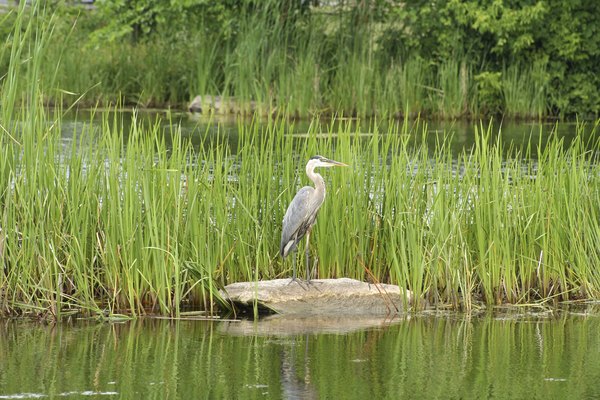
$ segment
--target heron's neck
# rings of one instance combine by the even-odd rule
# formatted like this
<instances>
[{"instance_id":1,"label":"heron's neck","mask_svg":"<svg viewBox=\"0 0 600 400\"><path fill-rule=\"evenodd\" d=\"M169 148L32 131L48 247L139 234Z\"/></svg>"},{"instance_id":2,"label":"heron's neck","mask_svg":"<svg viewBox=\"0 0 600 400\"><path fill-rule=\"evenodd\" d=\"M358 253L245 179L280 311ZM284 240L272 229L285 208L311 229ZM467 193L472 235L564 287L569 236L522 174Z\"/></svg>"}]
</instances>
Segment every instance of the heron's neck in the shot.
<instances>
[{"instance_id":1,"label":"heron's neck","mask_svg":"<svg viewBox=\"0 0 600 400\"><path fill-rule=\"evenodd\" d=\"M317 191L325 193L325 186L323 177L318 173L315 172L314 169L308 168L306 170L307 176L311 179L314 184Z\"/></svg>"}]
</instances>

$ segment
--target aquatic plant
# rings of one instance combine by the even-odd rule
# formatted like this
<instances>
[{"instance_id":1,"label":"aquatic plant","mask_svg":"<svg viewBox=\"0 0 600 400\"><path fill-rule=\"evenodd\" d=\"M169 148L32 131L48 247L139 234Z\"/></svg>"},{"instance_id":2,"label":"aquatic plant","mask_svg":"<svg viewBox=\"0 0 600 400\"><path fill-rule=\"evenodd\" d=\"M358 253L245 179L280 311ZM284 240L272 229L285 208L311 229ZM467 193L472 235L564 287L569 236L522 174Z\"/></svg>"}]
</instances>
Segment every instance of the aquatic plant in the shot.
<instances>
[{"instance_id":1,"label":"aquatic plant","mask_svg":"<svg viewBox=\"0 0 600 400\"><path fill-rule=\"evenodd\" d=\"M188 306L213 311L220 300L218 289L230 282L289 276L290 272L278 256L281 219L297 188L304 185L304 162L317 153L352 165L351 169L326 173L328 192L333 198L323 206L313 236L319 278L349 277L395 283L414 291L418 299L434 305L469 309L484 304L544 302L599 297L600 202L598 121L593 125L590 142L585 142L581 123L574 141L567 144L550 131L547 143L530 141L524 148L503 142L501 129L478 127L476 145L455 158L449 149L450 137L444 137L432 151L426 143L429 129L419 120L332 121L326 124L316 117L306 132L298 132L286 113L265 120L239 121L235 146L223 130L196 132L202 142L194 147L168 113L151 121L140 119L138 112L125 124L122 106L103 111L98 108L89 120L76 119L70 140L62 140L65 111L59 107L49 110L42 106L57 83L46 62L54 30L37 26L20 14L6 75L2 78L0 136L0 312L4 314L40 314L57 318L73 312L112 316L156 313L177 316ZM371 107L366 92L379 74L364 74L359 93L341 85L340 92L351 101L343 106L365 112ZM407 99L425 99L419 83L411 84L410 77L421 76L418 62L386 77L405 85ZM462 86L445 82L453 111L464 102ZM449 63L445 76L462 80L464 68ZM313 98L312 94L297 103L302 108ZM307 76L316 73L307 63ZM379 93L390 93L375 84Z\"/></svg>"},{"instance_id":2,"label":"aquatic plant","mask_svg":"<svg viewBox=\"0 0 600 400\"><path fill-rule=\"evenodd\" d=\"M594 267L600 260L598 142L584 143L580 136L567 146L553 134L547 144L531 143L525 149L504 148L501 132L480 128L475 147L453 158L444 140L432 152L413 138L425 138L427 127L396 123L382 132L378 125L331 123L325 133L316 119L306 135L299 137L285 118L239 125L235 149L222 131L215 134L203 132L202 144L194 148L168 120L166 133L163 121L143 122L134 114L129 128L118 113L98 113L99 121L77 121L74 136L68 143L60 140L62 121L60 110L50 116L39 106L17 112L17 120L38 122L21 124L17 137L2 136L0 152L6 156L0 164L0 212L4 239L1 306L4 313L36 312L58 316L75 311L101 315L157 313L177 315L187 306L211 309L219 300L218 288L235 281L266 279L289 276L289 267L277 256L282 216L296 189L305 183L304 164L311 155L323 153L352 165L351 169L325 173L330 199L322 208L313 236L319 278L349 277L395 283L410 289L430 304L470 309L476 304L523 303L598 297L600 279Z\"/></svg>"},{"instance_id":3,"label":"aquatic plant","mask_svg":"<svg viewBox=\"0 0 600 400\"><path fill-rule=\"evenodd\" d=\"M0 49L0 75L10 77L11 58L18 56L13 45L22 39L29 43L36 39L44 46L42 62L31 58L26 63L40 63L38 76L22 76L23 83L11 86L19 101L26 97L22 84L42 86L44 103L81 106L114 105L120 101L130 106L186 109L186 104L197 95L232 97L245 101L254 100L260 109L284 109L293 116L308 117L315 115L346 115L396 117L423 115L439 118L479 117L487 113L501 113L508 117L537 119L574 106L549 87L551 65L543 57L530 66L528 57L523 61L500 60L491 65L476 62L460 52L440 58L430 49L400 51L394 37L407 34L403 31L392 34L394 23L370 22L369 9L359 10L358 14L338 10L334 13L318 7L302 15L273 17L280 11L278 2L265 2L264 8L256 9L249 5L233 12L225 6L219 11L208 5L196 5L199 10L188 10L180 15L159 5L153 5L171 19L183 18L180 25L161 20L145 38L137 26L117 28L112 19L108 26L100 8L121 7L102 4L97 10L79 10L72 6L57 6L53 14L42 8L24 6L4 16L0 40L6 45ZM220 15L228 22L216 27L200 10L204 6L211 12L231 12L236 15ZM136 40L114 40L133 30ZM144 19L156 17L150 13L139 16L138 23L151 23ZM584 101L586 108L595 101L591 94ZM570 97L584 96L569 87Z\"/></svg>"}]
</instances>

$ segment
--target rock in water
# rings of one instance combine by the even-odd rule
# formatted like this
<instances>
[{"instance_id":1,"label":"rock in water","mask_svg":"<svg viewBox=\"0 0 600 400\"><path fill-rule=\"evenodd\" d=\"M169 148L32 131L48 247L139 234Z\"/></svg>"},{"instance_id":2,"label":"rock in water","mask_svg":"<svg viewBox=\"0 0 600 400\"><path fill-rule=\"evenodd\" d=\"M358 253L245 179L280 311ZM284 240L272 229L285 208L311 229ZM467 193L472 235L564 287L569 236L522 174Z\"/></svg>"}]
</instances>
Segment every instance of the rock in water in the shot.
<instances>
[{"instance_id":1,"label":"rock in water","mask_svg":"<svg viewBox=\"0 0 600 400\"><path fill-rule=\"evenodd\" d=\"M412 303L412 293L396 285L382 284L371 284L347 278L338 279L315 279L308 284L303 281L293 282L289 279L282 279L253 282L240 282L231 284L225 287L222 296L240 309L252 309L255 302L260 310L264 310L280 314L311 315L388 315L402 313L405 309L404 302L408 302L407 306Z\"/></svg>"}]
</instances>

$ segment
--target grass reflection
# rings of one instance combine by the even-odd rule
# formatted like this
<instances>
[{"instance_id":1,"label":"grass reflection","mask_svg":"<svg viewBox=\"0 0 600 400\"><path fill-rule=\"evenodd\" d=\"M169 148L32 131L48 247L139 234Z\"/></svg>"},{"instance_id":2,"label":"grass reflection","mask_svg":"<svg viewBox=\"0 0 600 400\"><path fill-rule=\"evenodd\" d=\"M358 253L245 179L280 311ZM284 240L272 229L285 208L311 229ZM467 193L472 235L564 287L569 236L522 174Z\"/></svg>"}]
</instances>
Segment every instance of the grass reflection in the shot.
<instances>
[{"instance_id":1,"label":"grass reflection","mask_svg":"<svg viewBox=\"0 0 600 400\"><path fill-rule=\"evenodd\" d=\"M0 396L38 394L52 398L69 393L81 394L85 392L122 398L347 398L588 398L600 395L596 382L600 375L600 340L597 334L600 320L597 316L585 317L563 313L556 316L488 316L471 318L458 315L418 316L383 327L342 334L304 334L288 336L239 336L227 334L223 324L193 321L173 322L147 319L117 324L82 323L51 325L4 322L0 328Z\"/></svg>"}]
</instances>

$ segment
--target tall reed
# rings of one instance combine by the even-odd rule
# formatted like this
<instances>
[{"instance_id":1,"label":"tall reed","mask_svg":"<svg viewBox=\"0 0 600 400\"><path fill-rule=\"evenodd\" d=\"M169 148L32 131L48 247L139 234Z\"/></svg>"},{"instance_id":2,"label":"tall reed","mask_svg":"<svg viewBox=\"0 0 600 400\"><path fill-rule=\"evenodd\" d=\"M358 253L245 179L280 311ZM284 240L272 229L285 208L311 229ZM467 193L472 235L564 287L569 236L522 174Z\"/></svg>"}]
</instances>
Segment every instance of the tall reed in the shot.
<instances>
[{"instance_id":1,"label":"tall reed","mask_svg":"<svg viewBox=\"0 0 600 400\"><path fill-rule=\"evenodd\" d=\"M202 24L186 28L177 35L167 37L158 34L137 42L101 40L96 33L103 24L93 10L75 14L73 7L59 8L59 17L50 16L37 5L3 17L4 22L13 26L0 52L0 74L7 82L15 76L8 69L14 57L19 57L19 47L11 46L25 36L29 42L34 36L26 31L35 29L44 47L44 62L39 64L39 77L23 76L20 85L9 85L20 100L24 93L16 89L24 84L45 86L44 101L50 104L79 105L116 104L120 99L128 105L185 109L189 101L198 94L239 98L247 104L254 99L260 114L270 113L274 108L288 111L295 116L307 117L316 114L390 117L427 115L450 119L477 115L485 107L478 107L472 75L489 74L495 89L486 101L493 103L491 109L509 117L536 118L548 115L547 78L544 63L537 63L532 66L511 64L501 71L485 71L461 58L434 60L423 55L411 54L400 57L377 40L381 28L372 22L356 27L353 16L344 12L334 15L316 10L298 26L273 16L269 8L241 10L234 28L227 34L215 32Z\"/></svg>"},{"instance_id":2,"label":"tall reed","mask_svg":"<svg viewBox=\"0 0 600 400\"><path fill-rule=\"evenodd\" d=\"M329 196L322 208L312 238L313 267L320 278L347 276L400 284L432 304L471 308L477 304L520 303L598 297L600 278L593 267L600 261L598 227L599 204L598 143L584 144L580 137L567 147L553 134L545 148L534 142L525 149L505 149L501 136L488 128L479 131L476 146L453 159L448 140L440 142L432 153L424 143L427 127L398 124L382 131L376 122L369 125L331 124L325 132L316 120L305 137L295 137L295 127L282 119L240 126L236 150L221 131L209 141L207 132L202 145L194 149L175 127L165 134L159 122L141 122L135 115L128 131L117 113L104 113L100 126L84 121L66 149L60 140L61 114L47 115L39 106L19 114L21 119L38 122L24 126L20 139L20 155L0 164L3 187L0 203L4 240L2 309L9 312L33 311L55 315L80 309L95 314L141 314L149 312L177 315L185 305L209 308L220 300L216 289L237 280L256 280L290 276L291 263L277 257L282 216L296 190L307 183L303 167L309 156L320 153L351 164L351 169L324 171ZM1 152L8 155L14 146L4 135ZM423 131L423 144L413 141ZM52 118L51 126L42 122Z\"/></svg>"},{"instance_id":3,"label":"tall reed","mask_svg":"<svg viewBox=\"0 0 600 400\"><path fill-rule=\"evenodd\" d=\"M0 309L2 313L36 313L55 316L81 311L96 315L159 313L176 316L187 306L211 310L220 300L218 289L230 282L290 276L291 263L278 257L282 215L298 188L307 183L303 165L313 155L322 154L352 165L351 169L324 171L329 195L322 208L312 238L313 267L320 278L347 276L396 283L415 292L419 308L426 299L431 304L469 309L482 304L543 302L600 297L600 277L595 267L600 261L600 187L598 121L591 129L591 142L584 142L581 125L575 140L567 145L552 132L546 144L530 141L527 147L517 148L503 142L501 130L478 127L476 145L453 158L448 137L431 149L426 145L428 130L425 124L391 121L382 129L380 121L352 123L314 119L307 132L299 132L285 114L265 120L240 121L235 147L221 127L216 134L200 131L201 145L194 147L168 116L148 122L134 112L131 123L126 125L121 108L97 113L100 122L76 120L72 139L62 140L64 110L43 108L44 100L56 85L45 63L53 33L52 24L37 26L35 19L25 20L25 12L38 13L37 9L21 7L7 74L2 81L2 119L0 129ZM377 73L367 72L356 95L347 106L367 112ZM420 84L410 84L407 76L419 76L417 65L395 77L407 86L406 95L421 99ZM267 61L255 57L247 68L278 70L277 56ZM351 86L340 86L340 93L351 96ZM251 85L241 89L251 96Z\"/></svg>"},{"instance_id":4,"label":"tall reed","mask_svg":"<svg viewBox=\"0 0 600 400\"><path fill-rule=\"evenodd\" d=\"M504 69L502 86L504 98L504 108L507 114L519 118L542 118L547 112L546 88L545 68L540 63L536 63L529 68L513 65Z\"/></svg>"}]
</instances>

